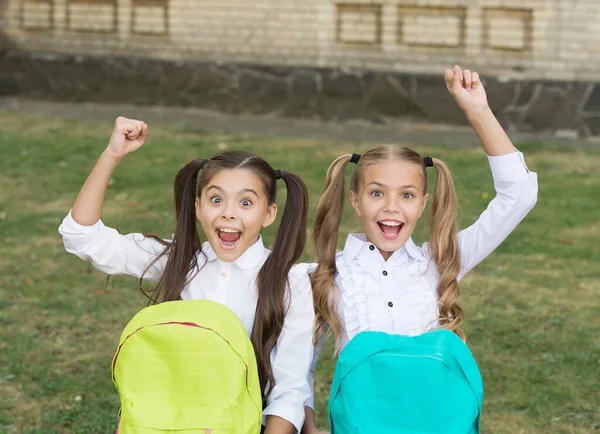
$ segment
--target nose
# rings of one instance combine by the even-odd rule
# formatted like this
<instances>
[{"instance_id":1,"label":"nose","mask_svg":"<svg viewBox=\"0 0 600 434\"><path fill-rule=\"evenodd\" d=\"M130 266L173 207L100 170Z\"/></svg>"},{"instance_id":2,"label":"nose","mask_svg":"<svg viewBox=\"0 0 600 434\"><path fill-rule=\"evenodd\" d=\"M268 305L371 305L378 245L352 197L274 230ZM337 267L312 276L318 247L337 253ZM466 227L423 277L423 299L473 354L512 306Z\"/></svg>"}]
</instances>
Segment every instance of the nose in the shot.
<instances>
[{"instance_id":1,"label":"nose","mask_svg":"<svg viewBox=\"0 0 600 434\"><path fill-rule=\"evenodd\" d=\"M230 201L229 203L223 210L222 219L227 220L233 220L235 219L234 206Z\"/></svg>"},{"instance_id":2,"label":"nose","mask_svg":"<svg viewBox=\"0 0 600 434\"><path fill-rule=\"evenodd\" d=\"M388 195L385 201L384 206L384 211L392 213L395 213L399 211L399 206L398 202L395 197L392 197L392 195Z\"/></svg>"}]
</instances>

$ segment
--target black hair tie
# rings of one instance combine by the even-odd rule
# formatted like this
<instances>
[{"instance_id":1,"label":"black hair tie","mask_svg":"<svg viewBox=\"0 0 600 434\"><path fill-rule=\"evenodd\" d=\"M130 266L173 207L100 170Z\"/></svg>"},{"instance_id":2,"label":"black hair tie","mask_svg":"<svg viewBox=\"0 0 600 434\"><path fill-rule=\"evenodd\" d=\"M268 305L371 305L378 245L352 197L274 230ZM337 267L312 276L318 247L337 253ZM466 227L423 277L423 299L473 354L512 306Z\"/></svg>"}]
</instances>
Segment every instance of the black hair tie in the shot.
<instances>
[{"instance_id":1,"label":"black hair tie","mask_svg":"<svg viewBox=\"0 0 600 434\"><path fill-rule=\"evenodd\" d=\"M357 164L362 155L359 154L353 153L350 162L356 164Z\"/></svg>"},{"instance_id":2,"label":"black hair tie","mask_svg":"<svg viewBox=\"0 0 600 434\"><path fill-rule=\"evenodd\" d=\"M199 159L197 160L200 165L203 166L209 161L206 159Z\"/></svg>"},{"instance_id":3,"label":"black hair tie","mask_svg":"<svg viewBox=\"0 0 600 434\"><path fill-rule=\"evenodd\" d=\"M433 167L433 161L432 157L428 156L427 156L423 159L425 167Z\"/></svg>"},{"instance_id":4,"label":"black hair tie","mask_svg":"<svg viewBox=\"0 0 600 434\"><path fill-rule=\"evenodd\" d=\"M277 180L281 179L281 171L278 169L276 169L275 171L274 169L276 181Z\"/></svg>"}]
</instances>

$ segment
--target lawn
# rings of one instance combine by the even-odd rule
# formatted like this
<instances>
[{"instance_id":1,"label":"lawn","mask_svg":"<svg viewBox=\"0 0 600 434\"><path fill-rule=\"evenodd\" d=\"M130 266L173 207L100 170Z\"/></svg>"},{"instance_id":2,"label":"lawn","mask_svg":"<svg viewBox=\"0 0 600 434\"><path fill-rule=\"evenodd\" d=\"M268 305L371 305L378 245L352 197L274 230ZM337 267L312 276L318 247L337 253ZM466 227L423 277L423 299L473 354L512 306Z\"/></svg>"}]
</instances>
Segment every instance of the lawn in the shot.
<instances>
[{"instance_id":1,"label":"lawn","mask_svg":"<svg viewBox=\"0 0 600 434\"><path fill-rule=\"evenodd\" d=\"M0 433L114 433L119 401L110 378L110 364L121 330L135 312L147 305L133 279L120 277L106 285L106 277L64 250L57 228L109 137L112 125L0 112L0 321L2 328L0 347ZM484 433L587 433L600 431L600 176L600 151L568 149L536 143L519 144L531 169L539 173L540 192L537 206L505 243L461 283L467 317L464 329L484 377L485 395L482 428ZM172 180L178 168L192 158L205 158L222 149L244 148L266 157L273 166L294 171L305 177L311 196L310 224L327 166L341 152L362 152L366 147L325 141L220 135L152 127L150 139L143 149L127 158L111 180L103 220L123 232L152 232L167 238L173 231ZM460 223L462 228L473 222L493 196L493 185L484 152L478 147L457 149L435 143L417 150L445 160L454 171L461 204ZM320 425L326 428L326 404L335 361L330 353L320 360L316 382L317 412ZM340 248L347 233L359 227L348 206L340 235ZM426 237L422 226L415 237L419 243ZM274 230L264 232L267 245L272 241ZM303 260L311 260L311 246L307 246ZM451 389L438 391L452 399Z\"/></svg>"}]
</instances>

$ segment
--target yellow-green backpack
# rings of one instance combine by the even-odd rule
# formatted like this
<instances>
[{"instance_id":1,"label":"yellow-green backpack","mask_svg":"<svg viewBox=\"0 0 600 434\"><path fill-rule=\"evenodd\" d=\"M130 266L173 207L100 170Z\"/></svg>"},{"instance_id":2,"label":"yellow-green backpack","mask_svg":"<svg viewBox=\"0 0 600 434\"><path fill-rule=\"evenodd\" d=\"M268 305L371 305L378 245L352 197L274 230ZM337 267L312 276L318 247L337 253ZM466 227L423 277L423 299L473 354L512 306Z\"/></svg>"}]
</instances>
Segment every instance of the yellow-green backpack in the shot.
<instances>
[{"instance_id":1,"label":"yellow-green backpack","mask_svg":"<svg viewBox=\"0 0 600 434\"><path fill-rule=\"evenodd\" d=\"M262 398L253 346L239 318L224 305L205 300L168 302L148 307L137 313L124 329L112 365L113 380L121 399L120 417L118 434L174 434L221 433L256 434L260 432L262 416Z\"/></svg>"}]
</instances>

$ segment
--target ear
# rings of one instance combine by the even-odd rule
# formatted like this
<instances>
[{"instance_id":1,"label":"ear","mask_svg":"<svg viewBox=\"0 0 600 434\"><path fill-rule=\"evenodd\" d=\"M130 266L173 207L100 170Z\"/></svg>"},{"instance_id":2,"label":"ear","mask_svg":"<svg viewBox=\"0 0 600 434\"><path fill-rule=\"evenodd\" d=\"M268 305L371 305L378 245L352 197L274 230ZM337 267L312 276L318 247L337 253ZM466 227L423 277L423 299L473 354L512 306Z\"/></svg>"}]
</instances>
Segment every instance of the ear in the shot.
<instances>
[{"instance_id":1,"label":"ear","mask_svg":"<svg viewBox=\"0 0 600 434\"><path fill-rule=\"evenodd\" d=\"M265 228L269 226L275 221L277 214L278 209L276 204L274 202L273 204L268 206L267 209L267 214L266 214L261 227Z\"/></svg>"},{"instance_id":2,"label":"ear","mask_svg":"<svg viewBox=\"0 0 600 434\"><path fill-rule=\"evenodd\" d=\"M361 217L361 213L357 194L355 192L351 190L350 193L350 197L351 203L355 213L358 217Z\"/></svg>"},{"instance_id":3,"label":"ear","mask_svg":"<svg viewBox=\"0 0 600 434\"><path fill-rule=\"evenodd\" d=\"M421 207L419 213L419 218L421 217L426 207L429 197L429 193L426 193L423 198L422 200Z\"/></svg>"},{"instance_id":4,"label":"ear","mask_svg":"<svg viewBox=\"0 0 600 434\"><path fill-rule=\"evenodd\" d=\"M195 200L195 204L196 216L199 221L200 219L200 199L198 196Z\"/></svg>"}]
</instances>

